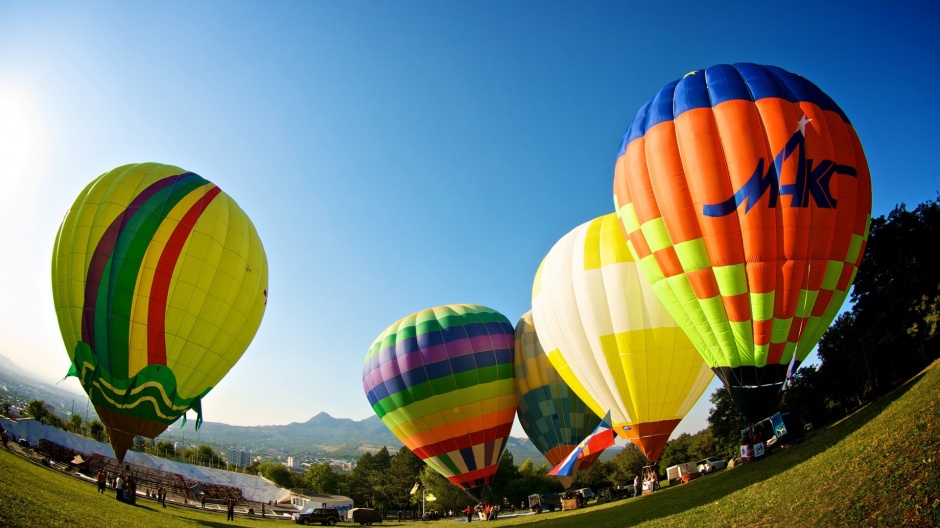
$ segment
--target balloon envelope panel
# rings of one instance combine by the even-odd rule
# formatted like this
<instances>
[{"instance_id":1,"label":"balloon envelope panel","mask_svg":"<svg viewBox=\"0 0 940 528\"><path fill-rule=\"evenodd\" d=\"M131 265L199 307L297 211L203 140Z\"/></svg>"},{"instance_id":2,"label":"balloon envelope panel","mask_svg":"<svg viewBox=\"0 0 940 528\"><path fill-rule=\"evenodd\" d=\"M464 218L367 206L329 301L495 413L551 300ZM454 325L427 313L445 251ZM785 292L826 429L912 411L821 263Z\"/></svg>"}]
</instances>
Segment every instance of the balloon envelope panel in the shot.
<instances>
[{"instance_id":1,"label":"balloon envelope panel","mask_svg":"<svg viewBox=\"0 0 940 528\"><path fill-rule=\"evenodd\" d=\"M122 460L128 435L155 436L191 408L201 413L200 399L216 385L242 355L258 330L267 302L267 262L261 242L250 220L234 201L217 186L195 174L173 166L150 163L121 166L98 177L83 190L65 216L56 238L52 266L53 294L60 328L73 369L108 428L117 457Z\"/></svg>"},{"instance_id":2,"label":"balloon envelope panel","mask_svg":"<svg viewBox=\"0 0 940 528\"><path fill-rule=\"evenodd\" d=\"M564 380L598 416L611 412L613 428L621 437L632 440L653 462L658 459L670 434L703 393L713 376L689 340L656 297L651 288L639 275L636 264L628 251L615 214L610 214L579 226L559 240L542 262L533 285L532 312L537 335L550 360Z\"/></svg>"},{"instance_id":3,"label":"balloon envelope panel","mask_svg":"<svg viewBox=\"0 0 940 528\"><path fill-rule=\"evenodd\" d=\"M841 307L863 255L871 214L871 183L867 163L855 130L840 107L809 80L779 68L739 63L695 71L667 85L641 108L624 136L615 169L614 201L632 252L659 297L733 395L740 409L754 421L770 415L789 370L804 361Z\"/></svg>"},{"instance_id":4,"label":"balloon envelope panel","mask_svg":"<svg viewBox=\"0 0 940 528\"><path fill-rule=\"evenodd\" d=\"M487 484L494 475L513 422L517 405L513 364L513 328L506 317L494 310L480 305L446 305L415 313L389 326L373 343L368 352L363 369L363 387L370 404L386 426L416 455L455 484L465 489Z\"/></svg>"},{"instance_id":5,"label":"balloon envelope panel","mask_svg":"<svg viewBox=\"0 0 940 528\"><path fill-rule=\"evenodd\" d=\"M528 437L553 467L561 463L580 442L594 431L601 420L577 395L564 381L549 360L538 339L530 310L517 323L515 330L515 356L514 360L518 402L518 418ZM576 462L576 471L590 467L599 456L601 450Z\"/></svg>"}]
</instances>

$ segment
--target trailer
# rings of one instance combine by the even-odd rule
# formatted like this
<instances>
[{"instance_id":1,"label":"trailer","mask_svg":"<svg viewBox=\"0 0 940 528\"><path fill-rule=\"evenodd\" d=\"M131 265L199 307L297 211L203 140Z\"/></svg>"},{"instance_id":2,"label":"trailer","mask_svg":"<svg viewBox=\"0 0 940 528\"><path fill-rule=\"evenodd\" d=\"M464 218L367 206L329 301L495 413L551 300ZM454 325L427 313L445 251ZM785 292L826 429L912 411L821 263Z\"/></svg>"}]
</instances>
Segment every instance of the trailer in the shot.
<instances>
[{"instance_id":1,"label":"trailer","mask_svg":"<svg viewBox=\"0 0 940 528\"><path fill-rule=\"evenodd\" d=\"M683 482L687 482L699 475L698 467L692 462L686 462L677 465L671 466L667 468L667 478L670 484L671 485Z\"/></svg>"},{"instance_id":2,"label":"trailer","mask_svg":"<svg viewBox=\"0 0 940 528\"><path fill-rule=\"evenodd\" d=\"M557 509L561 509L561 496L557 493L543 493L541 494L533 494L528 496L530 510L535 513L539 513L547 510L548 511L553 512Z\"/></svg>"}]
</instances>

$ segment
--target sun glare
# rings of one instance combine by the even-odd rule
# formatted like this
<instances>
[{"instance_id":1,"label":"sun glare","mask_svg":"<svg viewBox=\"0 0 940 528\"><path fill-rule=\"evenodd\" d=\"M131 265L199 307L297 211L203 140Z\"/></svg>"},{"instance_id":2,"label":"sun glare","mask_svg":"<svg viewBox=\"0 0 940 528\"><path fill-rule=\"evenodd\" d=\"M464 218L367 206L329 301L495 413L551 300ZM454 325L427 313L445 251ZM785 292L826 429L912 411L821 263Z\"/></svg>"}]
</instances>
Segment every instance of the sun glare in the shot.
<instances>
[{"instance_id":1,"label":"sun glare","mask_svg":"<svg viewBox=\"0 0 940 528\"><path fill-rule=\"evenodd\" d=\"M10 186L28 176L31 161L35 161L38 156L40 125L36 109L29 94L17 86L0 82L0 188L10 191Z\"/></svg>"}]
</instances>

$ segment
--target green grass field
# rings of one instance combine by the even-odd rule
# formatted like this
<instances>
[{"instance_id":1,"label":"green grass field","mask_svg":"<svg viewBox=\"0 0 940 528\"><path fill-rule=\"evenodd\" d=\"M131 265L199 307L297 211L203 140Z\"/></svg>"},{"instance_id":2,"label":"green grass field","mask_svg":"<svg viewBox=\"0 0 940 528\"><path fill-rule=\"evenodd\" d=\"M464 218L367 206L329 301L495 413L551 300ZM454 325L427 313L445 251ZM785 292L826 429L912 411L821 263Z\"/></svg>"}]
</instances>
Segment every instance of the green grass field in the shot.
<instances>
[{"instance_id":1,"label":"green grass field","mask_svg":"<svg viewBox=\"0 0 940 528\"><path fill-rule=\"evenodd\" d=\"M500 519L493 524L512 526L539 522L539 528L678 527L715 528L740 527L940 527L940 368L936 363L910 383L794 447L778 450L762 461L729 469L646 496L571 511ZM239 518L229 523L222 514L181 507L159 508L153 501L141 500L136 507L116 502L113 494L99 495L95 486L36 465L0 448L0 527L67 526L138 528L197 526L288 526L289 521ZM452 525L453 518L430 522L385 522L383 526Z\"/></svg>"}]
</instances>

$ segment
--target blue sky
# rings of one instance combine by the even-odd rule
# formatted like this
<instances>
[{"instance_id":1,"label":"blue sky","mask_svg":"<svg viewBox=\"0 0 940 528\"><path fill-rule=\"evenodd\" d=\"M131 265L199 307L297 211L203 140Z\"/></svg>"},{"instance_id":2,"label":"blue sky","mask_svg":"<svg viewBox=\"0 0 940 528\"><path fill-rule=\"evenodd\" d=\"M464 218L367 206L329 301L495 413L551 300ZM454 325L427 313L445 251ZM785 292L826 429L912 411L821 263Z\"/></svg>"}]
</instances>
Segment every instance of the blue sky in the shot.
<instances>
[{"instance_id":1,"label":"blue sky","mask_svg":"<svg viewBox=\"0 0 940 528\"><path fill-rule=\"evenodd\" d=\"M534 270L556 240L579 224L612 211L613 164L621 136L640 106L664 85L690 71L721 63L750 62L776 65L807 77L834 98L851 118L866 151L872 172L875 217L903 202L912 207L938 195L940 178L931 161L940 141L936 87L940 85L940 8L928 2L727 2L363 2L12 2L0 0L0 226L0 353L47 379L61 378L70 366L58 330L51 298L50 259L56 227L79 191L95 176L127 162L157 161L187 168L220 185L251 217L265 246L270 266L270 302L258 335L244 357L204 401L205 419L242 425L279 424L305 420L319 412L361 420L372 414L361 388L361 365L370 343L387 325L412 312L447 303L479 303L502 311L513 323L529 308ZM694 432L704 428L710 390L678 430Z\"/></svg>"}]
</instances>

